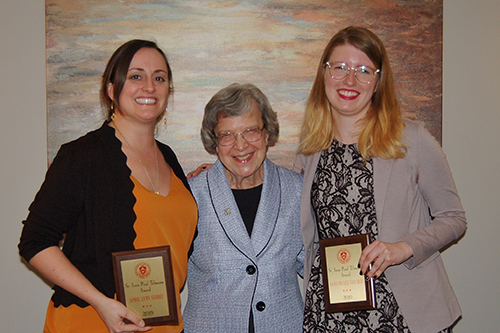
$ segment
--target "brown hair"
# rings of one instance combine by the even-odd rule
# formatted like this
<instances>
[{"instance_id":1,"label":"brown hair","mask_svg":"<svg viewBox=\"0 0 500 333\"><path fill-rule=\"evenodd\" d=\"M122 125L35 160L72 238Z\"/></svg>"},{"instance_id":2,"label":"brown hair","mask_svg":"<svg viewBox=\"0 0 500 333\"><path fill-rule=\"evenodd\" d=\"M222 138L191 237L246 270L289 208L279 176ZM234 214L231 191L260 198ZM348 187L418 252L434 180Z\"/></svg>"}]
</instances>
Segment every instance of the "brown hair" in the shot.
<instances>
[{"instance_id":1,"label":"brown hair","mask_svg":"<svg viewBox=\"0 0 500 333\"><path fill-rule=\"evenodd\" d=\"M144 40L135 39L127 42L119 47L112 55L108 62L102 77L100 92L100 101L102 109L106 113L108 121L111 120L111 116L114 112L111 108L113 104L119 108L120 107L118 99L121 93L127 77L127 73L131 62L135 54L142 48L151 48L157 50L163 57L167 66L168 72L169 94L173 94L173 81L171 69L166 56L164 52L159 48L155 42ZM107 90L110 83L113 84L113 90L114 102L108 95Z\"/></svg>"}]
</instances>

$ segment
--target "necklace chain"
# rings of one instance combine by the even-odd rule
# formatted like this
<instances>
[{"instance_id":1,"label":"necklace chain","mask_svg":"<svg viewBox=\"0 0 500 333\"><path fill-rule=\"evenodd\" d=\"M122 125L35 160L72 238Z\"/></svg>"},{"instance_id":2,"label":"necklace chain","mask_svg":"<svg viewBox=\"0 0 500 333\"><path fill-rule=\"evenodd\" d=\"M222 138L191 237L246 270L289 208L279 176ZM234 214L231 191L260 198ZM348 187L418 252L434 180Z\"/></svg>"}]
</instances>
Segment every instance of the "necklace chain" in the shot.
<instances>
[{"instance_id":1,"label":"necklace chain","mask_svg":"<svg viewBox=\"0 0 500 333\"><path fill-rule=\"evenodd\" d=\"M152 180L147 169L140 158L138 154L135 150L130 144L125 137L121 132L116 125L117 124L114 124L117 131L134 153L136 155L137 159L143 168L152 187L153 191L156 195L160 194L156 187L152 181ZM156 144L154 149L156 164L156 180L158 184L159 185L160 185L159 172L159 165L157 153Z\"/></svg>"}]
</instances>

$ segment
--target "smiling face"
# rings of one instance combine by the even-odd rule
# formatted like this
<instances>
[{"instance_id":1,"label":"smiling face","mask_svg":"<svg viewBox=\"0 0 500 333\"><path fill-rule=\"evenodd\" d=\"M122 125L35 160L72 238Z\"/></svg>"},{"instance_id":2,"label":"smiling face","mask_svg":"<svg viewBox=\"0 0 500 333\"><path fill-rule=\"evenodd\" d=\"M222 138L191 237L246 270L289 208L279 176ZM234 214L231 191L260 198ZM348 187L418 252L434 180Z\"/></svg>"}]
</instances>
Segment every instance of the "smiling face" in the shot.
<instances>
[{"instance_id":1,"label":"smiling face","mask_svg":"<svg viewBox=\"0 0 500 333\"><path fill-rule=\"evenodd\" d=\"M141 48L134 55L128 69L126 79L118 100L120 107L118 111L124 118L136 120L142 122L147 122L156 121L160 115L164 112L167 105L169 93L168 70L165 60L161 54L156 50L152 48ZM108 95L113 101L113 84L108 84Z\"/></svg>"},{"instance_id":2,"label":"smiling face","mask_svg":"<svg viewBox=\"0 0 500 333\"><path fill-rule=\"evenodd\" d=\"M367 84L361 84L355 77L354 70L350 70L349 75L342 79L338 80L331 77L328 70L324 71L325 79L325 91L330 104L334 118L341 117L354 117L355 121L361 119L366 113L370 107L373 94L378 81L378 77ZM349 44L343 44L334 48L328 60L330 63L341 62L346 63L348 67L355 68L363 65L375 70L378 69L364 52Z\"/></svg>"},{"instance_id":3,"label":"smiling face","mask_svg":"<svg viewBox=\"0 0 500 333\"><path fill-rule=\"evenodd\" d=\"M237 189L242 189L251 188L260 185L263 181L263 162L266 156L267 150L267 146L269 134L264 129L260 140L252 142L246 142L242 135L237 135L235 144L228 146L222 146L218 145L216 149L218 157L224 166L227 177L232 188ZM220 118L214 131L216 135L229 132L236 134L252 128L263 128L263 123L260 112L255 104L252 109L240 116Z\"/></svg>"}]
</instances>

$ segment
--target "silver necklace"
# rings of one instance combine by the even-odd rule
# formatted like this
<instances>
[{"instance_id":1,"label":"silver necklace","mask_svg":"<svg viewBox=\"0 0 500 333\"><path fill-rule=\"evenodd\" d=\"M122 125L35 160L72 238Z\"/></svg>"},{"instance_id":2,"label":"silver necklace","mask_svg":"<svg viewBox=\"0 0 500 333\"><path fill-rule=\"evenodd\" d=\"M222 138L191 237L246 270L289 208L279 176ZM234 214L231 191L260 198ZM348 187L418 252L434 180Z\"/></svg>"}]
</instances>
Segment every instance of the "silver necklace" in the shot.
<instances>
[{"instance_id":1,"label":"silver necklace","mask_svg":"<svg viewBox=\"0 0 500 333\"><path fill-rule=\"evenodd\" d=\"M154 185L147 169L140 158L138 154L135 150L128 142L124 135L121 132L116 125L115 123L114 125L117 131L127 144L132 150L136 156L136 157L143 168L151 185L153 189L153 191L156 195L160 195L159 190L156 189L155 185ZM158 185L160 185L159 172L159 164L157 154L156 143L155 146L154 151L155 155L156 165L157 181Z\"/></svg>"}]
</instances>

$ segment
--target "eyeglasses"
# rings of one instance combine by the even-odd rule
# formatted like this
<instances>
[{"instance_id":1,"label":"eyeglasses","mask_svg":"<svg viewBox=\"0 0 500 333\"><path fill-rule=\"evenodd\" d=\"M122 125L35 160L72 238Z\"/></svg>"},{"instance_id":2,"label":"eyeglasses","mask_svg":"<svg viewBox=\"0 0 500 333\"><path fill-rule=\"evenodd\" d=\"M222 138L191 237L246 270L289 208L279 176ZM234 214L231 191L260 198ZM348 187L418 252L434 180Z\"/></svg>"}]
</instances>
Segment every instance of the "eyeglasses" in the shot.
<instances>
[{"instance_id":1,"label":"eyeglasses","mask_svg":"<svg viewBox=\"0 0 500 333\"><path fill-rule=\"evenodd\" d=\"M354 75L358 81L363 84L368 84L374 80L376 76L380 73L380 69L375 70L366 66L360 66L355 68L353 67L348 67L346 63L340 62L331 63L327 61L323 66L328 68L329 73L332 78L338 80L344 79L350 72L350 70L354 70Z\"/></svg>"},{"instance_id":2,"label":"eyeglasses","mask_svg":"<svg viewBox=\"0 0 500 333\"><path fill-rule=\"evenodd\" d=\"M217 134L216 138L218 145L223 146L229 146L233 145L236 141L236 136L241 135L245 141L250 142L254 142L260 140L262 136L262 132L264 129L264 127L261 128L255 127L253 128L249 128L244 131L239 133L223 132Z\"/></svg>"}]
</instances>

